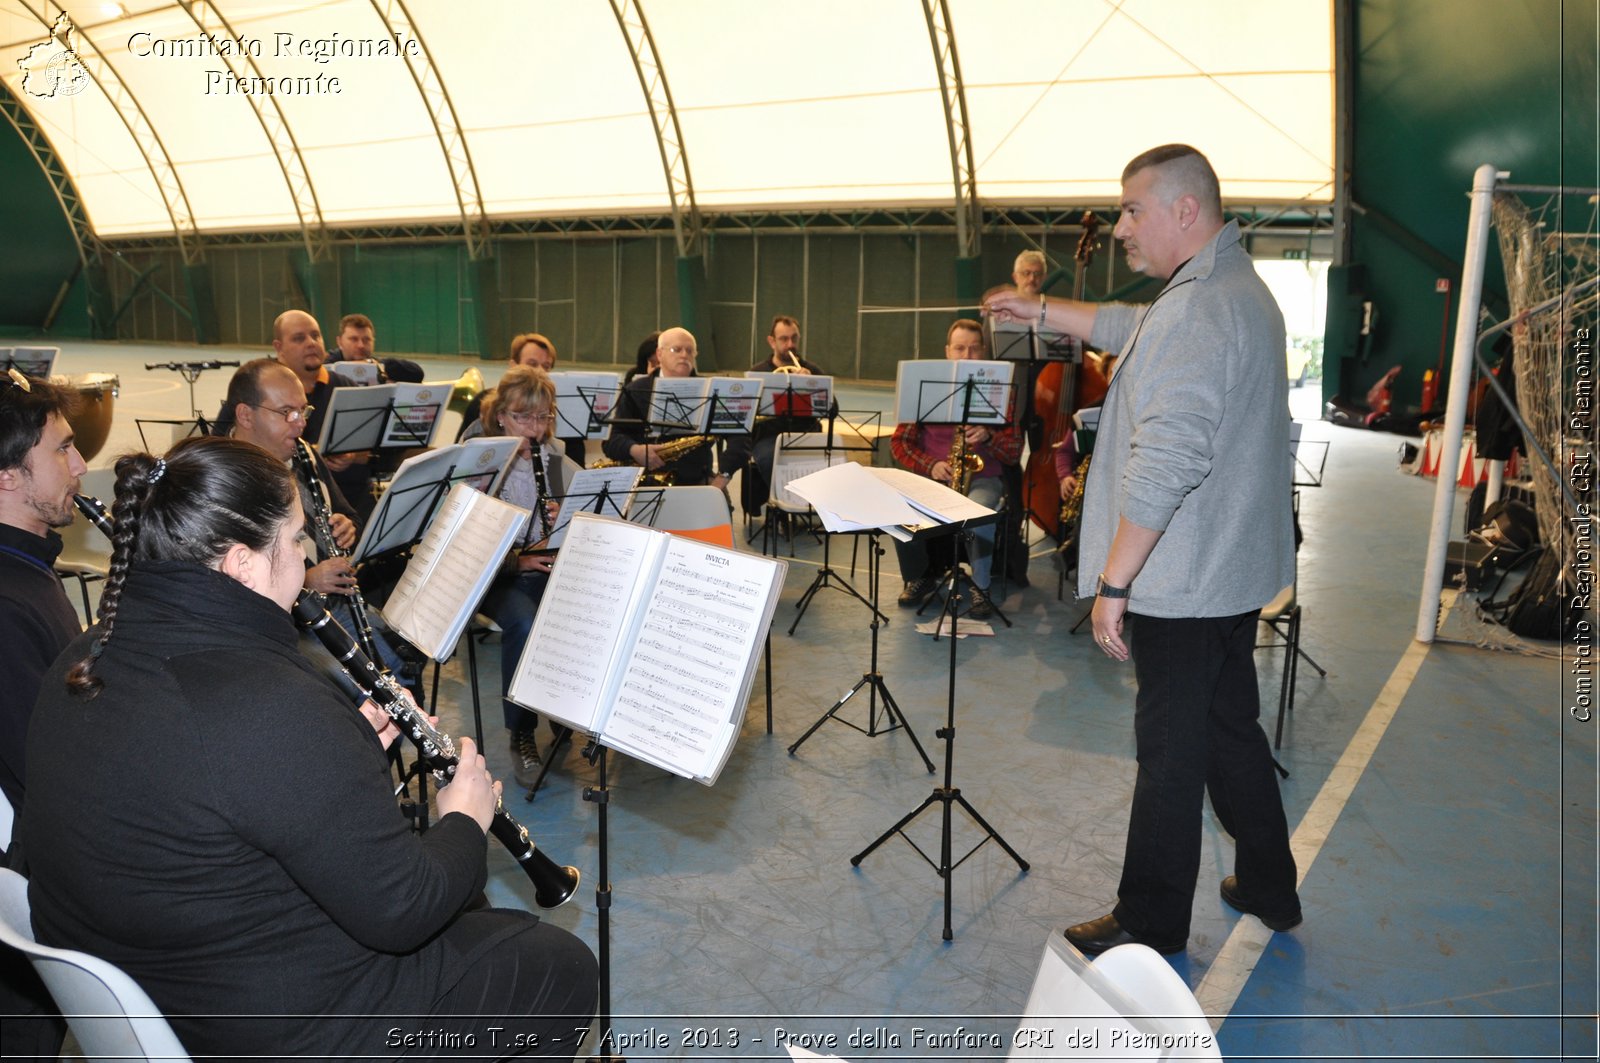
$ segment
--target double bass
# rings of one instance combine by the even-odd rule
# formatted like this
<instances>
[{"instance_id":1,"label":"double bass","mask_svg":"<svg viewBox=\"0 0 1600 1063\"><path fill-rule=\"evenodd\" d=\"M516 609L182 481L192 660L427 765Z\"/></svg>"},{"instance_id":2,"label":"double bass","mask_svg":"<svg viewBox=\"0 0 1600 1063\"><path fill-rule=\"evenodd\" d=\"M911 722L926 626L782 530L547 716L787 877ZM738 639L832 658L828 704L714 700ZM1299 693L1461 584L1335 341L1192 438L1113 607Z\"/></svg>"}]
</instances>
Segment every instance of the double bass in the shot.
<instances>
[{"instance_id":1,"label":"double bass","mask_svg":"<svg viewBox=\"0 0 1600 1063\"><path fill-rule=\"evenodd\" d=\"M1074 341L1077 357L1070 361L1046 363L1039 371L1033 397L1035 414L1043 424L1043 444L1031 453L1024 475L1029 517L1052 538L1060 539L1059 481L1055 469L1055 450L1073 429L1073 414L1080 408L1097 405L1104 399L1108 382L1097 361L1082 351L1081 345ZM1081 219L1083 231L1074 253L1076 267L1072 295L1073 300L1082 300L1087 272L1098 246L1098 232L1101 222L1092 211L1085 211Z\"/></svg>"}]
</instances>

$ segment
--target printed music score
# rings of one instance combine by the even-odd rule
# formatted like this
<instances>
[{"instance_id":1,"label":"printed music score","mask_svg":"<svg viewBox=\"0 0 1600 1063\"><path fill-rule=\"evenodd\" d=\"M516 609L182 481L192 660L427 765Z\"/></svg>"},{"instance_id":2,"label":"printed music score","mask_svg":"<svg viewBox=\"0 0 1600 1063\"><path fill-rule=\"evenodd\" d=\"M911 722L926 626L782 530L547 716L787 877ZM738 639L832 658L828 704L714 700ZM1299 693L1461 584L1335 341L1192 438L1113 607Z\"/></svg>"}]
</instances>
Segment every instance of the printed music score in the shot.
<instances>
[{"instance_id":1,"label":"printed music score","mask_svg":"<svg viewBox=\"0 0 1600 1063\"><path fill-rule=\"evenodd\" d=\"M465 482L455 485L420 542L381 614L391 627L436 662L446 660L454 650L465 627L530 513L481 492Z\"/></svg>"},{"instance_id":2,"label":"printed music score","mask_svg":"<svg viewBox=\"0 0 1600 1063\"><path fill-rule=\"evenodd\" d=\"M687 778L711 785L724 765L740 730L759 654L781 589L786 565L781 561L740 552L613 519L578 513L572 521L508 695L509 699L599 738L608 747Z\"/></svg>"}]
</instances>

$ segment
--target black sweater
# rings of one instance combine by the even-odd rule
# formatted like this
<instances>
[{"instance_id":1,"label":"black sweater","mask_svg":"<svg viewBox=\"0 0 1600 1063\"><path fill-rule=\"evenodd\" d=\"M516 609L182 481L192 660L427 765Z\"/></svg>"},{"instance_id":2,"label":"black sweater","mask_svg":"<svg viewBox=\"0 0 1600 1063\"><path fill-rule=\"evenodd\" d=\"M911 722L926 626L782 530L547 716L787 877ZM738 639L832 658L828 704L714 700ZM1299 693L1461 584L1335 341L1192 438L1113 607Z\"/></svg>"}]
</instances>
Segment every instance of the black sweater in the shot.
<instances>
[{"instance_id":1,"label":"black sweater","mask_svg":"<svg viewBox=\"0 0 1600 1063\"><path fill-rule=\"evenodd\" d=\"M62 539L53 531L42 537L9 525L0 524L0 642L6 661L4 682L0 684L0 789L14 808L21 805L25 782L25 738L42 677L62 651L81 630L78 617L52 567L62 548Z\"/></svg>"},{"instance_id":2,"label":"black sweater","mask_svg":"<svg viewBox=\"0 0 1600 1063\"><path fill-rule=\"evenodd\" d=\"M46 679L29 740L30 788L17 836L29 870L33 920L39 941L98 954L123 968L149 993L192 1054L378 1052L364 1023L329 1018L284 1021L269 1016L425 1013L437 994L446 956L438 935L483 887L486 838L471 817L449 814L418 838L396 810L381 746L365 718L296 652L297 631L284 609L219 572L186 563L140 563L130 571L113 634L95 669L105 688L91 701L68 695L63 674L87 651L98 626L76 641Z\"/></svg>"}]
</instances>

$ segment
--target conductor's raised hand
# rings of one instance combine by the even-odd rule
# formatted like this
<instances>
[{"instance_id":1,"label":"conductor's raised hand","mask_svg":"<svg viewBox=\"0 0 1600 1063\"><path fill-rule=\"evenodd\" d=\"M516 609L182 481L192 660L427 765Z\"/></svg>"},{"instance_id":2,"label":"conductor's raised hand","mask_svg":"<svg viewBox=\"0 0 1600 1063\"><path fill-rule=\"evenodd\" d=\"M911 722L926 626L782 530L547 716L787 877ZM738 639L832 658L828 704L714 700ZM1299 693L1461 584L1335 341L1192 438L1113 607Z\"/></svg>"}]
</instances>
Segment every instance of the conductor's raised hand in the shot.
<instances>
[{"instance_id":1,"label":"conductor's raised hand","mask_svg":"<svg viewBox=\"0 0 1600 1063\"><path fill-rule=\"evenodd\" d=\"M473 818L486 833L501 795L502 784L491 777L486 762L471 738L463 737L459 739L460 747L459 763L449 785L439 791L437 801L442 816L454 812L461 812Z\"/></svg>"},{"instance_id":2,"label":"conductor's raised hand","mask_svg":"<svg viewBox=\"0 0 1600 1063\"><path fill-rule=\"evenodd\" d=\"M1031 322L1038 320L1040 310L1040 301L1038 295L1026 295L1010 288L1003 288L986 294L982 307L982 313L998 322L1020 321Z\"/></svg>"}]
</instances>

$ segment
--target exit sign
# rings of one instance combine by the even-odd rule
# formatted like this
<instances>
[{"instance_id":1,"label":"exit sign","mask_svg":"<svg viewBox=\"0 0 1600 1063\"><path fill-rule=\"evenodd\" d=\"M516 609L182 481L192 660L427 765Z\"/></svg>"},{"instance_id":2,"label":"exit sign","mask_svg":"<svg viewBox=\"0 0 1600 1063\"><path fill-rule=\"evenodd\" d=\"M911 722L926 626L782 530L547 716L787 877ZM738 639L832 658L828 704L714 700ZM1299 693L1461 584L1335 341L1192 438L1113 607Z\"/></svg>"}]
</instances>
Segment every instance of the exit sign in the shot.
<instances>
[{"instance_id":1,"label":"exit sign","mask_svg":"<svg viewBox=\"0 0 1600 1063\"><path fill-rule=\"evenodd\" d=\"M1285 249L1282 253L1282 258L1288 260L1306 260L1308 257L1308 251L1303 248Z\"/></svg>"}]
</instances>

